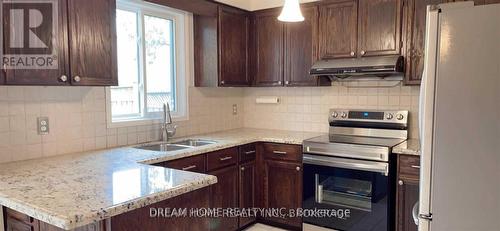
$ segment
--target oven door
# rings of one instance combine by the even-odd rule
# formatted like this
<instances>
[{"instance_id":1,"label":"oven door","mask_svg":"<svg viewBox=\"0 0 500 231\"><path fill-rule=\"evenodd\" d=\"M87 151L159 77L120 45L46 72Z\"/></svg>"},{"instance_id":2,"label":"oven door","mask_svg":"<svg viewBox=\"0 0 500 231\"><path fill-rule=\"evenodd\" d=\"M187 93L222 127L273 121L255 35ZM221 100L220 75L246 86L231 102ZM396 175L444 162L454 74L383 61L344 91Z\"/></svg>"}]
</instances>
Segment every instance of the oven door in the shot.
<instances>
[{"instance_id":1,"label":"oven door","mask_svg":"<svg viewBox=\"0 0 500 231\"><path fill-rule=\"evenodd\" d=\"M303 216L304 223L337 230L374 231L387 231L389 227L390 216L389 211L390 200L389 195L389 164L381 162L356 160L352 159L330 157L326 156L304 154L303 191L303 209L326 209L330 214L323 216Z\"/></svg>"}]
</instances>

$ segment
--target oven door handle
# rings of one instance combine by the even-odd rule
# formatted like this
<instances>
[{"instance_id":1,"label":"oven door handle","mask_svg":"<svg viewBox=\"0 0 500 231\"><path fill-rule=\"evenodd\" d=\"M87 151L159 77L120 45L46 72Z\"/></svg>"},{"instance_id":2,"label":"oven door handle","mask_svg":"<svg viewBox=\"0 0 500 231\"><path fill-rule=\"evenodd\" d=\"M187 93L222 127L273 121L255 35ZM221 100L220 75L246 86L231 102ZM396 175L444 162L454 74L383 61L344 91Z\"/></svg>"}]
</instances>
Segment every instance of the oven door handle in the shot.
<instances>
[{"instance_id":1,"label":"oven door handle","mask_svg":"<svg viewBox=\"0 0 500 231\"><path fill-rule=\"evenodd\" d=\"M321 156L317 156L305 154L303 156L303 163L306 164L334 167L341 168L356 170L372 172L380 173L388 177L389 168L389 164L380 162L368 161L350 159L331 157Z\"/></svg>"}]
</instances>

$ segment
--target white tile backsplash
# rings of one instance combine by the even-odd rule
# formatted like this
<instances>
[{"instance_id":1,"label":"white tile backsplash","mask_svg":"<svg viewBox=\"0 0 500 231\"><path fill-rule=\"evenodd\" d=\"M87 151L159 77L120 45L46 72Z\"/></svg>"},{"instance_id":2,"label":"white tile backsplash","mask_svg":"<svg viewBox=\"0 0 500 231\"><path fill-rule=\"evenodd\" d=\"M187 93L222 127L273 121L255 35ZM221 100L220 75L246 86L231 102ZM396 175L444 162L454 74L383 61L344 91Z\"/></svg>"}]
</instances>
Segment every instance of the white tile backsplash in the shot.
<instances>
[{"instance_id":1,"label":"white tile backsplash","mask_svg":"<svg viewBox=\"0 0 500 231\"><path fill-rule=\"evenodd\" d=\"M302 131L319 132L328 132L328 113L330 108L365 109L385 109L410 110L410 137L418 137L417 120L418 122L418 102L419 86L401 86L401 84L393 87L387 87L379 88L379 86L385 86L389 83L380 81L374 81L372 82L350 83L350 86L359 86L356 88L346 87L345 84L335 83L330 87L273 88L247 88L243 91L245 96L244 103L244 127ZM256 97L271 96L280 97L280 104L256 104ZM363 85L360 89L359 85Z\"/></svg>"},{"instance_id":2,"label":"white tile backsplash","mask_svg":"<svg viewBox=\"0 0 500 231\"><path fill-rule=\"evenodd\" d=\"M178 126L177 137L244 127L319 132L328 132L328 109L334 108L399 109L410 110L410 137L417 137L417 123L419 87L398 86L390 88L375 88L382 83L370 82L365 84L375 86L368 88L350 88L336 84L330 87L268 88L189 88L189 120L176 122ZM5 162L35 158L135 144L159 140L159 125L149 125L113 128L106 128L105 87L72 87L0 86L0 163ZM37 134L37 116L49 116L50 134L41 136ZM265 105L255 103L256 97L276 96L281 98L280 104ZM232 115L232 104L238 104L238 115Z\"/></svg>"},{"instance_id":3,"label":"white tile backsplash","mask_svg":"<svg viewBox=\"0 0 500 231\"><path fill-rule=\"evenodd\" d=\"M106 128L105 87L48 87L26 86L0 86L0 163L5 162L58 155L62 154L128 145L159 140L159 125L136 126L117 128ZM200 88L190 87L189 92L189 120L177 122L178 128L177 136L184 136L199 133L204 133L243 127L243 115L232 115L232 105L236 104L243 109L243 89L230 89L222 88L218 89ZM37 135L37 119L40 115L49 117L50 131L48 135Z\"/></svg>"}]
</instances>

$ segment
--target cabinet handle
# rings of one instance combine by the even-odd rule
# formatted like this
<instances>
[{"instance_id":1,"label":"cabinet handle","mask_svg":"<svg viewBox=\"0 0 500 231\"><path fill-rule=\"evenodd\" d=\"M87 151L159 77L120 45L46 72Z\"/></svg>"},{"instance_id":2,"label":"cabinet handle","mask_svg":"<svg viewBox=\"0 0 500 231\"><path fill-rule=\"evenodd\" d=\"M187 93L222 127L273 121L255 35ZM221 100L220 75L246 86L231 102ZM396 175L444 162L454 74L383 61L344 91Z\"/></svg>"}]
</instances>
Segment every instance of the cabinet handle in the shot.
<instances>
[{"instance_id":1,"label":"cabinet handle","mask_svg":"<svg viewBox=\"0 0 500 231\"><path fill-rule=\"evenodd\" d=\"M361 56L363 56L367 53L363 50L360 52Z\"/></svg>"},{"instance_id":2,"label":"cabinet handle","mask_svg":"<svg viewBox=\"0 0 500 231\"><path fill-rule=\"evenodd\" d=\"M287 153L288 152L278 151L273 151L274 154L282 155L286 155Z\"/></svg>"},{"instance_id":3,"label":"cabinet handle","mask_svg":"<svg viewBox=\"0 0 500 231\"><path fill-rule=\"evenodd\" d=\"M298 171L302 170L301 169L301 168L297 166L296 169Z\"/></svg>"},{"instance_id":4,"label":"cabinet handle","mask_svg":"<svg viewBox=\"0 0 500 231\"><path fill-rule=\"evenodd\" d=\"M398 183L398 185L404 185L404 181L403 180L399 180Z\"/></svg>"},{"instance_id":5,"label":"cabinet handle","mask_svg":"<svg viewBox=\"0 0 500 231\"><path fill-rule=\"evenodd\" d=\"M246 169L243 167L241 167L241 171L244 171Z\"/></svg>"},{"instance_id":6,"label":"cabinet handle","mask_svg":"<svg viewBox=\"0 0 500 231\"><path fill-rule=\"evenodd\" d=\"M350 54L351 57L354 57L356 53L353 51L351 51Z\"/></svg>"},{"instance_id":7,"label":"cabinet handle","mask_svg":"<svg viewBox=\"0 0 500 231\"><path fill-rule=\"evenodd\" d=\"M245 154L247 155L256 153L256 151L254 150L250 151L246 151Z\"/></svg>"},{"instance_id":8,"label":"cabinet handle","mask_svg":"<svg viewBox=\"0 0 500 231\"><path fill-rule=\"evenodd\" d=\"M420 166L418 165L412 165L411 168L420 169Z\"/></svg>"},{"instance_id":9,"label":"cabinet handle","mask_svg":"<svg viewBox=\"0 0 500 231\"><path fill-rule=\"evenodd\" d=\"M62 82L66 82L68 79L66 75L63 75L59 77L59 80Z\"/></svg>"},{"instance_id":10,"label":"cabinet handle","mask_svg":"<svg viewBox=\"0 0 500 231\"><path fill-rule=\"evenodd\" d=\"M76 82L80 82L81 80L82 79L78 76L76 76L72 79Z\"/></svg>"},{"instance_id":11,"label":"cabinet handle","mask_svg":"<svg viewBox=\"0 0 500 231\"><path fill-rule=\"evenodd\" d=\"M187 167L182 168L183 171L189 170L193 169L197 167L196 165L192 165Z\"/></svg>"},{"instance_id":12,"label":"cabinet handle","mask_svg":"<svg viewBox=\"0 0 500 231\"><path fill-rule=\"evenodd\" d=\"M225 156L227 157L220 158L220 161L224 161L232 159L234 157L229 156Z\"/></svg>"}]
</instances>

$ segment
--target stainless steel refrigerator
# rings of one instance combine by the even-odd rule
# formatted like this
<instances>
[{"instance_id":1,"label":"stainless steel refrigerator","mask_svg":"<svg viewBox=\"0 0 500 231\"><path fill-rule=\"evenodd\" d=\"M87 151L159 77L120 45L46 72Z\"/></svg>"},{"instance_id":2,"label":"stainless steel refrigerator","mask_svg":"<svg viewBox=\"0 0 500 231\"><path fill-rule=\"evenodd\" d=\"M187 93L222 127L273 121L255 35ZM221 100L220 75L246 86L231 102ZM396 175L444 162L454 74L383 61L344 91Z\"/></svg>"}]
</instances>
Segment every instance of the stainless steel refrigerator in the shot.
<instances>
[{"instance_id":1,"label":"stainless steel refrigerator","mask_svg":"<svg viewBox=\"0 0 500 231\"><path fill-rule=\"evenodd\" d=\"M470 2L428 6L424 72L421 89L420 112L421 164L420 198L418 205L414 209L414 215L420 231L487 231L500 230L500 11L500 4L480 6L475 6Z\"/></svg>"}]
</instances>

